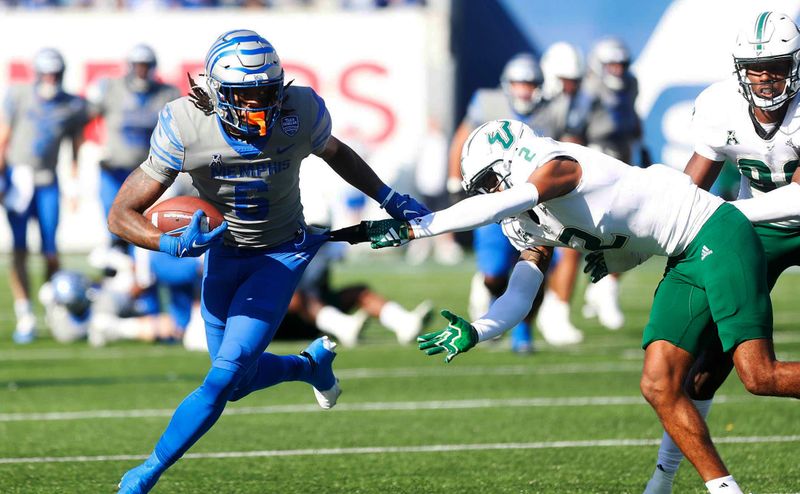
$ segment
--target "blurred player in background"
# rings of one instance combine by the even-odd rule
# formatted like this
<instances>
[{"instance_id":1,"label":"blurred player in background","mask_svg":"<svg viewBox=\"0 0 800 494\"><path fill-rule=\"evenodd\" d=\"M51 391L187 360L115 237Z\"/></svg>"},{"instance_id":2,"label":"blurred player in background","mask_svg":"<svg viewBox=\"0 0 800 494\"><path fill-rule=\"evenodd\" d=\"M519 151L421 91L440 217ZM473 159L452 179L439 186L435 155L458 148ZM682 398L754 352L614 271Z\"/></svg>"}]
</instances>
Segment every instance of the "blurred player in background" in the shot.
<instances>
[{"instance_id":1,"label":"blurred player in background","mask_svg":"<svg viewBox=\"0 0 800 494\"><path fill-rule=\"evenodd\" d=\"M305 227L299 189L299 163L311 153L320 157L346 181L380 203L393 218L403 219L429 213L427 209L409 196L399 194L384 184L358 155L331 134L331 118L323 100L310 88L285 84L283 68L273 46L254 31L238 30L222 34L209 49L205 62L205 90L192 82L191 95L166 104L152 137L149 157L125 181L109 213L109 230L135 245L180 257L206 255L201 301L212 365L201 386L184 399L148 459L122 476L119 493L132 494L148 493L164 471L177 461L218 419L228 401L239 400L252 392L287 381L302 381L311 385L321 408L333 408L341 391L332 369L334 344L325 337L315 340L299 355L281 356L264 352L282 319L304 269L327 238ZM181 237L167 236L150 224L142 213L159 198L180 172L189 173L201 199L208 201L220 210L227 221L207 234L199 229L203 211L197 211Z\"/></svg>"},{"instance_id":2,"label":"blurred player in background","mask_svg":"<svg viewBox=\"0 0 800 494\"><path fill-rule=\"evenodd\" d=\"M695 186L688 177L662 164L639 170L595 150L536 136L531 129L518 122L503 120L485 123L469 137L463 149L462 167L466 192L477 194L449 208L409 221L386 220L365 222L366 236L375 248L400 245L412 239L462 230L502 219L504 232L521 252L506 290L485 315L472 323L445 310L441 313L449 322L448 328L419 336L420 348L430 355L447 351L446 361L512 328L530 309L555 245L565 245L587 252L587 271L593 281L634 267L653 255L668 256L667 269L655 293L650 319L642 337L645 354L640 389L668 432L695 467L711 493L742 494L714 447L705 422L682 387L695 357L716 338L724 351L731 351L737 372L748 391L756 395L800 397L800 362L776 361L772 337L772 315L764 250L748 218L735 205L753 212L756 198L731 204ZM707 331L705 324L694 324L701 313L717 323L716 337ZM792 218L800 218L800 202L792 202ZM797 185L789 185L789 195L796 193ZM731 248L731 238L736 238L735 248Z\"/></svg>"},{"instance_id":3,"label":"blurred player in background","mask_svg":"<svg viewBox=\"0 0 800 494\"><path fill-rule=\"evenodd\" d=\"M513 118L525 122L534 128L539 128L536 122L539 111L543 108L542 95L543 75L537 59L531 53L521 53L511 58L505 65L501 75L500 88L477 90L471 100L464 118L455 132L450 145L448 191L454 193L460 192L461 177L459 167L461 148L471 132L486 121L502 118ZM478 270L471 282L470 290L469 311L476 316L485 311L493 299L503 293L516 258L516 251L503 235L499 224L490 224L475 230L473 243ZM532 339L529 322L523 321L511 333L512 350L519 353L532 352Z\"/></svg>"},{"instance_id":4,"label":"blurred player in background","mask_svg":"<svg viewBox=\"0 0 800 494\"><path fill-rule=\"evenodd\" d=\"M5 99L0 116L0 182L4 182L0 188L13 238L13 264L10 273L10 282L17 322L13 337L16 343L29 343L35 338L36 322L31 306L27 261L28 257L27 234L28 219L34 216L37 220L41 237L41 250L46 262L46 279L50 278L59 268L56 234L59 218L59 185L56 170L60 145L66 137L72 140L72 164L70 180L74 181L78 173L78 150L83 141L83 129L87 121L86 101L82 98L65 92L62 87L65 65L62 55L56 49L46 48L38 52L33 59L35 78L33 83L11 87Z\"/></svg>"},{"instance_id":5,"label":"blurred player in background","mask_svg":"<svg viewBox=\"0 0 800 494\"><path fill-rule=\"evenodd\" d=\"M449 141L438 117L434 116L428 116L427 129L423 137L414 169L415 188L421 199L427 206L435 209L445 207L449 204L449 197L447 189L448 171L448 149ZM418 265L422 263L432 254L435 261L440 264L447 265L454 265L459 263L463 260L464 254L463 249L456 241L454 235L450 234L409 245L406 251L406 261L412 265Z\"/></svg>"},{"instance_id":6,"label":"blurred player in background","mask_svg":"<svg viewBox=\"0 0 800 494\"><path fill-rule=\"evenodd\" d=\"M91 282L87 276L75 271L59 270L39 289L39 300L45 310L45 321L54 339L62 343L69 343L86 338L89 331L91 313L91 303L90 296Z\"/></svg>"},{"instance_id":7,"label":"blurred player in background","mask_svg":"<svg viewBox=\"0 0 800 494\"><path fill-rule=\"evenodd\" d=\"M424 301L410 312L394 301L388 300L365 284L350 285L334 290L330 285L330 271L333 263L343 260L345 245L328 243L320 249L305 271L289 306L289 314L294 314L307 324L312 324L322 332L333 336L346 347L356 346L361 331L368 317L377 318L383 326L392 331L400 344L408 344L414 341L421 332L432 309L432 302ZM291 332L292 328L281 325L281 331ZM347 313L354 309L358 309L353 315Z\"/></svg>"},{"instance_id":8,"label":"blurred player in background","mask_svg":"<svg viewBox=\"0 0 800 494\"><path fill-rule=\"evenodd\" d=\"M585 125L580 125L577 120L586 116L576 110L576 103L581 98L580 91L582 80L585 74L585 64L583 55L577 47L565 42L557 42L548 47L542 57L542 67L544 75L544 96L547 103L538 121L542 129L543 135L560 141L585 144ZM547 278L547 287L536 317L536 325L547 341L556 344L569 344L581 342L584 336L570 321L570 304L581 260L581 254L574 249L556 248L551 269Z\"/></svg>"},{"instance_id":9,"label":"blurred player in background","mask_svg":"<svg viewBox=\"0 0 800 494\"><path fill-rule=\"evenodd\" d=\"M630 71L631 58L629 49L621 39L608 37L598 41L591 50L589 57L589 72L584 80L582 92L576 103L576 118L569 120L568 131L576 135L585 135L587 145L626 163L639 164L639 156L634 160L633 151L640 142L642 134L641 123L634 106L638 93L638 82ZM619 306L619 285L617 276L613 275L587 287L583 312L585 317L597 316L600 324L611 330L620 329L624 324L624 316Z\"/></svg>"},{"instance_id":10,"label":"blurred player in background","mask_svg":"<svg viewBox=\"0 0 800 494\"><path fill-rule=\"evenodd\" d=\"M278 338L315 338L320 331L336 338L338 342L347 347L351 347L357 344L360 333L369 317L377 318L382 325L394 333L399 343L406 344L413 342L422 329L433 307L429 301L424 301L412 311L408 311L396 302L388 300L365 284L350 285L335 289L331 285L331 271L337 262L345 262L349 246L343 243L327 243L321 247L304 272L289 305L287 316L278 331ZM316 157L308 157L301 168L301 196L305 220L309 224L326 230L343 223L351 223L363 213L363 204L355 206L352 199L354 195L364 198L362 193L345 184L340 187L332 185L334 173L327 167Z\"/></svg>"},{"instance_id":11,"label":"blurred player in background","mask_svg":"<svg viewBox=\"0 0 800 494\"><path fill-rule=\"evenodd\" d=\"M148 45L140 44L133 47L127 55L127 73L123 77L115 79L103 79L89 91L89 98L91 115L104 117L105 127L105 142L100 163L100 198L104 213L104 218L107 217L114 199L122 184L129 174L147 158L151 134L158 121L159 113L166 103L179 97L180 93L176 87L159 82L156 78L157 59L154 50Z\"/></svg>"},{"instance_id":12,"label":"blurred player in background","mask_svg":"<svg viewBox=\"0 0 800 494\"><path fill-rule=\"evenodd\" d=\"M800 31L790 16L776 12L762 12L745 23L739 32L733 52L736 77L711 85L696 98L693 120L694 153L687 164L685 171L699 187L709 189L720 172L726 159L736 163L741 174L740 199L737 203L748 218L757 223L755 229L766 251L768 288L772 289L781 273L789 267L800 265L800 174L797 170L800 157L800 99L796 96L800 88ZM702 416L707 416L715 392L723 383L733 366L731 353L724 353L718 342L700 356L685 381L687 393ZM683 455L669 435L664 433L658 455L657 466L644 492L648 494L671 494L673 480ZM699 309L695 324L712 324L708 312Z\"/></svg>"}]
</instances>

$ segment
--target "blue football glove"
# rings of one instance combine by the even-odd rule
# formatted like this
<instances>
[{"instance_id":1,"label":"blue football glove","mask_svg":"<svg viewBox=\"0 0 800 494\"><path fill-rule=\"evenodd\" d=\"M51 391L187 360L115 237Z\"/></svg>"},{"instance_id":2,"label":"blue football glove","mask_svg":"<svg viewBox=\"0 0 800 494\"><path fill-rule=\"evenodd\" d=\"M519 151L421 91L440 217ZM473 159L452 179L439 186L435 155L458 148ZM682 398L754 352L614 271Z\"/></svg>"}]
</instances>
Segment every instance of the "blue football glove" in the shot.
<instances>
[{"instance_id":1,"label":"blue football glove","mask_svg":"<svg viewBox=\"0 0 800 494\"><path fill-rule=\"evenodd\" d=\"M427 215L431 213L429 209L408 194L400 195L385 184L379 192L378 197L380 203L380 207L388 212L391 217L397 220L408 220Z\"/></svg>"},{"instance_id":2,"label":"blue football glove","mask_svg":"<svg viewBox=\"0 0 800 494\"><path fill-rule=\"evenodd\" d=\"M228 225L224 220L221 225L209 232L201 232L201 221L205 214L201 209L194 213L190 222L186 229L180 237L174 237L163 233L160 238L159 250L175 257L197 257L201 255L213 244L221 241Z\"/></svg>"}]
</instances>

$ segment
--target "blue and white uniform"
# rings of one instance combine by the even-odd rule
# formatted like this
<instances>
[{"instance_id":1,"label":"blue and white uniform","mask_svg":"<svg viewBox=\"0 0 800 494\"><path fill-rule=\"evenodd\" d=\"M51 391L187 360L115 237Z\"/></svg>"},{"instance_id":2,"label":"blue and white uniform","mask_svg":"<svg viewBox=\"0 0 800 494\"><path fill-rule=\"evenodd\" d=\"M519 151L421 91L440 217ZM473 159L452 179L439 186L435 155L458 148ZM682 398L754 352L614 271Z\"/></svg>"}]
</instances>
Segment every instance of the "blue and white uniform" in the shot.
<instances>
[{"instance_id":1,"label":"blue and white uniform","mask_svg":"<svg viewBox=\"0 0 800 494\"><path fill-rule=\"evenodd\" d=\"M156 446L155 455L164 467L171 465L215 422L227 401L240 399L251 392L285 381L297 379L309 370L308 360L297 355L279 356L264 352L280 323L304 269L326 239L307 230L303 217L299 186L299 166L304 157L323 150L331 134L331 119L323 100L310 87L287 87L279 117L267 136L247 142L230 137L217 116L204 114L185 97L171 102L163 109L152 137L150 154L141 167L145 174L168 186L180 172L188 173L201 198L213 204L223 215L229 226L222 244L213 247L206 253L201 299L212 366L203 384L178 407L169 426Z\"/></svg>"},{"instance_id":2,"label":"blue and white uniform","mask_svg":"<svg viewBox=\"0 0 800 494\"><path fill-rule=\"evenodd\" d=\"M28 221L31 216L37 217L42 239L42 253L53 254L57 252L55 239L59 216L59 193L56 170L60 145L63 139L79 137L87 121L87 107L84 99L61 91L51 99L44 99L37 95L35 84L12 86L2 106L1 120L12 127L10 142L5 156L9 183L13 184L20 180L33 181L25 185L34 188L29 204L17 204L12 208L7 208L7 214L13 235L14 250L27 250L26 234ZM25 167L24 173L14 171ZM24 184L16 183L21 189Z\"/></svg>"}]
</instances>

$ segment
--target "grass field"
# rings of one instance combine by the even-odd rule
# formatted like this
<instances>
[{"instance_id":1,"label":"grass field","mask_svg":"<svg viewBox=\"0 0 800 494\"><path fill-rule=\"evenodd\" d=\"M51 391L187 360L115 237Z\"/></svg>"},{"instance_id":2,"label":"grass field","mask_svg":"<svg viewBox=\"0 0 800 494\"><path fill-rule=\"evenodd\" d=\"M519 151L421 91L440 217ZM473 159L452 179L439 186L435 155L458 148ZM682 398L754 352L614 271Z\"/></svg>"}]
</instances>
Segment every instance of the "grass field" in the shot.
<instances>
[{"instance_id":1,"label":"grass field","mask_svg":"<svg viewBox=\"0 0 800 494\"><path fill-rule=\"evenodd\" d=\"M661 428L637 389L643 353L639 348L642 329L661 268L653 261L623 279L622 292L627 326L615 334L581 318L575 302L574 321L587 331L586 342L572 349L554 349L538 341L536 354L521 357L508 351L506 342L479 347L445 366L442 356L426 357L412 347L397 347L390 333L374 322L366 328L360 347L340 350L335 367L345 390L335 410L319 411L308 384L290 383L256 393L230 406L215 427L192 448L189 455L164 474L154 493L640 493L652 470ZM1 281L0 294L0 493L112 493L121 474L149 454L178 402L201 382L209 364L206 355L186 353L182 348L126 343L93 350L84 344L60 345L46 337L24 348L11 344L12 312L7 282ZM751 397L733 376L721 390L708 422L721 454L746 492L781 493L800 492L800 407L795 400ZM341 266L335 274L336 285L363 280L409 307L427 297L441 306L463 313L472 265L407 267L390 255ZM777 350L781 358L800 359L800 307L797 302L800 276L787 273L774 292ZM700 477L685 463L677 478L675 493L705 493ZM306 342L280 342L269 346L274 353L296 353ZM82 266L81 258L67 258L67 266ZM6 280L7 264L1 264L0 279Z\"/></svg>"}]
</instances>

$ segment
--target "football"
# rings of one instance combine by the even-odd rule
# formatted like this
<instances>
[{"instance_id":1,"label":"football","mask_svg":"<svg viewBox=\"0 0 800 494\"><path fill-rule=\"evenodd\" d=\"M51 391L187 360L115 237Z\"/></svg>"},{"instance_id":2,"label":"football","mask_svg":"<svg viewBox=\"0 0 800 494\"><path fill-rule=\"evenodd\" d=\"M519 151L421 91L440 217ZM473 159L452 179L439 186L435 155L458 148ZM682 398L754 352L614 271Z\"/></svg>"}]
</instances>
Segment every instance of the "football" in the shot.
<instances>
[{"instance_id":1,"label":"football","mask_svg":"<svg viewBox=\"0 0 800 494\"><path fill-rule=\"evenodd\" d=\"M158 203L145 212L145 217L157 228L163 233L174 236L180 236L188 225L194 213L198 210L204 210L205 216L201 222L201 231L207 232L219 226L224 221L221 213L210 203L197 197L187 196L177 196Z\"/></svg>"}]
</instances>

